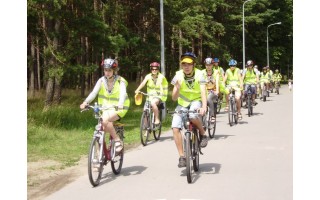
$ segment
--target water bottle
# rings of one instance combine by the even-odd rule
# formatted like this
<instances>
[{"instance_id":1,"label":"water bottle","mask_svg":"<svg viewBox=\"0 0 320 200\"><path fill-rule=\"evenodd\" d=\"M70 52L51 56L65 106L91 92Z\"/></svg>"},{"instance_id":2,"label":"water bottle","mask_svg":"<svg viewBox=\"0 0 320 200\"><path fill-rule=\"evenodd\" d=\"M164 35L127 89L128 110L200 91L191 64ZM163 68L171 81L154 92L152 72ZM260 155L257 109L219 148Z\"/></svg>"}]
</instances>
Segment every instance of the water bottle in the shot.
<instances>
[{"instance_id":1,"label":"water bottle","mask_svg":"<svg viewBox=\"0 0 320 200\"><path fill-rule=\"evenodd\" d=\"M97 113L99 112L99 108L97 102L95 102L94 107L94 112Z\"/></svg>"}]
</instances>

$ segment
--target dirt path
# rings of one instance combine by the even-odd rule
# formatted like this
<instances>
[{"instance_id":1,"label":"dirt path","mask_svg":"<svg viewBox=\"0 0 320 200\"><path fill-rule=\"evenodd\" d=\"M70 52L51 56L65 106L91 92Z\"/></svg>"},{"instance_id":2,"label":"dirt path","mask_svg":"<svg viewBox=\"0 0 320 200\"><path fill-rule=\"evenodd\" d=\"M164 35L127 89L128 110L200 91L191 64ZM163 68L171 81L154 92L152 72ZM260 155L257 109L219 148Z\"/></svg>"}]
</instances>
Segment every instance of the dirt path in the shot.
<instances>
[{"instance_id":1,"label":"dirt path","mask_svg":"<svg viewBox=\"0 0 320 200\"><path fill-rule=\"evenodd\" d=\"M81 176L87 174L87 156L83 156L80 160L77 165L67 168L58 170L62 166L59 162L48 160L44 160L36 162L28 162L27 167L27 200L41 200L53 193L59 190L69 183L73 182L75 180ZM134 145L126 146L126 151L130 151L141 144L136 144Z\"/></svg>"}]
</instances>

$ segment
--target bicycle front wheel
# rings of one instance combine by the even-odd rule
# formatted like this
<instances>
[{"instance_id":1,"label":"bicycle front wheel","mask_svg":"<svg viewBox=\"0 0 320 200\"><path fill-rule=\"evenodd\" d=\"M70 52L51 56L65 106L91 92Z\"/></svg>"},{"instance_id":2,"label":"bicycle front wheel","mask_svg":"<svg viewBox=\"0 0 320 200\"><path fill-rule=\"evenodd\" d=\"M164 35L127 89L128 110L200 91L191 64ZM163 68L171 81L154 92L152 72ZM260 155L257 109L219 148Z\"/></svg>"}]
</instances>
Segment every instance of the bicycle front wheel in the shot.
<instances>
[{"instance_id":1,"label":"bicycle front wheel","mask_svg":"<svg viewBox=\"0 0 320 200\"><path fill-rule=\"evenodd\" d=\"M154 138L155 140L159 140L160 138L162 123L162 110L159 110L159 115L160 123L158 127L156 127L158 128L154 127L153 132ZM155 117L153 117L153 125L155 121Z\"/></svg>"},{"instance_id":2,"label":"bicycle front wheel","mask_svg":"<svg viewBox=\"0 0 320 200\"><path fill-rule=\"evenodd\" d=\"M146 146L147 144L149 135L151 131L150 128L149 123L150 125L149 120L149 116L148 116L146 111L145 110L142 114L141 119L140 128L140 132L141 144L142 142L143 146Z\"/></svg>"},{"instance_id":3,"label":"bicycle front wheel","mask_svg":"<svg viewBox=\"0 0 320 200\"><path fill-rule=\"evenodd\" d=\"M185 150L186 156L186 165L187 179L188 183L191 183L192 181L192 166L191 168L192 163L192 159L191 144L191 132L187 131L185 136L186 136L185 140L186 140Z\"/></svg>"},{"instance_id":4,"label":"bicycle front wheel","mask_svg":"<svg viewBox=\"0 0 320 200\"><path fill-rule=\"evenodd\" d=\"M210 111L209 113L209 118L207 118L207 121L206 121L208 129L207 128L208 132L210 138L214 138L216 127L216 111L214 111L213 117L214 115L215 119L214 122L211 122L211 118L210 116L212 116L212 114Z\"/></svg>"},{"instance_id":5,"label":"bicycle front wheel","mask_svg":"<svg viewBox=\"0 0 320 200\"><path fill-rule=\"evenodd\" d=\"M115 175L119 174L121 171L123 162L124 154L124 149L123 136L123 132L117 132L117 133L119 136L123 144L123 147L121 151L119 152L114 152L115 154L114 158L111 161L111 166L112 170ZM113 144L114 146L114 143Z\"/></svg>"},{"instance_id":6,"label":"bicycle front wheel","mask_svg":"<svg viewBox=\"0 0 320 200\"><path fill-rule=\"evenodd\" d=\"M99 161L99 158L102 153L103 155L103 150L101 153L100 150L99 137L94 137L91 143L89 151L88 160L88 174L90 182L94 187L98 185L99 185L103 169L103 163Z\"/></svg>"},{"instance_id":7,"label":"bicycle front wheel","mask_svg":"<svg viewBox=\"0 0 320 200\"><path fill-rule=\"evenodd\" d=\"M233 102L230 97L229 104L229 109L228 113L229 125L232 126L233 124L234 115L233 114L234 112L233 107L234 109L233 104Z\"/></svg>"},{"instance_id":8,"label":"bicycle front wheel","mask_svg":"<svg viewBox=\"0 0 320 200\"><path fill-rule=\"evenodd\" d=\"M247 100L248 114L249 118L252 114L252 102L251 95L249 96L248 94Z\"/></svg>"},{"instance_id":9,"label":"bicycle front wheel","mask_svg":"<svg viewBox=\"0 0 320 200\"><path fill-rule=\"evenodd\" d=\"M192 139L193 143L192 141L192 149L191 149L193 157L193 167L194 171L198 171L199 169L199 138L197 137L198 133L197 135L197 130L194 130L193 136Z\"/></svg>"}]
</instances>

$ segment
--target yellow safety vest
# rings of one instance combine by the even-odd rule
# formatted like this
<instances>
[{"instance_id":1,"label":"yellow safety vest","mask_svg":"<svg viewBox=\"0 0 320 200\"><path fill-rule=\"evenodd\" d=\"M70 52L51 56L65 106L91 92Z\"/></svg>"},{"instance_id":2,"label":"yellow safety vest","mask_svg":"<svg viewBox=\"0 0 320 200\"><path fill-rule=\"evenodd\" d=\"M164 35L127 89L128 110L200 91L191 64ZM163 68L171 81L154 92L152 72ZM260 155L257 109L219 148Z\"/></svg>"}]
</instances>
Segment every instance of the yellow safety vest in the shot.
<instances>
[{"instance_id":1,"label":"yellow safety vest","mask_svg":"<svg viewBox=\"0 0 320 200\"><path fill-rule=\"evenodd\" d=\"M254 71L255 70L247 70L245 76L244 80L244 84L255 84L257 83L256 79L256 75Z\"/></svg>"},{"instance_id":2,"label":"yellow safety vest","mask_svg":"<svg viewBox=\"0 0 320 200\"><path fill-rule=\"evenodd\" d=\"M120 82L124 82L126 85L127 87L128 83L125 79L120 76L116 76L115 79L116 79L114 85L114 86L110 94L107 90L107 88L104 83L103 81L101 84L101 85L98 96L98 104L102 105L103 106L109 106L113 105L114 106L118 106L120 93ZM130 101L127 94L126 93L125 102L124 100L123 110L128 110L130 105Z\"/></svg>"},{"instance_id":3,"label":"yellow safety vest","mask_svg":"<svg viewBox=\"0 0 320 200\"><path fill-rule=\"evenodd\" d=\"M200 85L199 80L200 82L200 77L204 75L202 73L199 69L195 68L195 72L194 78L193 87L189 88L185 81L184 76L183 70L176 72L177 78L177 80L182 80L180 89L179 94L178 100L178 104L184 107L188 107L192 101L199 100L201 100L201 94Z\"/></svg>"},{"instance_id":4,"label":"yellow safety vest","mask_svg":"<svg viewBox=\"0 0 320 200\"><path fill-rule=\"evenodd\" d=\"M219 65L216 70L215 66L213 66L212 70L215 72L212 74L216 75L218 72L219 76L219 82L222 82L223 80L223 78L221 72L221 68Z\"/></svg>"},{"instance_id":5,"label":"yellow safety vest","mask_svg":"<svg viewBox=\"0 0 320 200\"><path fill-rule=\"evenodd\" d=\"M147 80L147 93L150 94L161 94L163 95L154 96L152 97L157 97L161 99L161 101L165 102L167 100L168 88L168 83L166 78L160 73L158 73L158 77L155 85L154 81L152 79L152 75L151 73L146 76ZM162 92L161 89L160 84L162 87ZM149 97L146 99L149 100Z\"/></svg>"},{"instance_id":6,"label":"yellow safety vest","mask_svg":"<svg viewBox=\"0 0 320 200\"><path fill-rule=\"evenodd\" d=\"M269 76L270 76L268 72L267 73L263 73L263 71L260 75L260 82L269 82Z\"/></svg>"},{"instance_id":7,"label":"yellow safety vest","mask_svg":"<svg viewBox=\"0 0 320 200\"><path fill-rule=\"evenodd\" d=\"M238 76L238 72L239 68L235 68L233 72L232 73L231 69L227 69L226 74L227 72L227 85L234 85L232 86L240 85L240 81Z\"/></svg>"},{"instance_id":8,"label":"yellow safety vest","mask_svg":"<svg viewBox=\"0 0 320 200\"><path fill-rule=\"evenodd\" d=\"M212 72L213 72L210 79L209 78L207 72L207 70L205 69L202 70L205 80L206 80L206 89L209 90L216 90L216 83L215 85L216 81L215 78L217 74L217 72L216 74L213 70Z\"/></svg>"}]
</instances>

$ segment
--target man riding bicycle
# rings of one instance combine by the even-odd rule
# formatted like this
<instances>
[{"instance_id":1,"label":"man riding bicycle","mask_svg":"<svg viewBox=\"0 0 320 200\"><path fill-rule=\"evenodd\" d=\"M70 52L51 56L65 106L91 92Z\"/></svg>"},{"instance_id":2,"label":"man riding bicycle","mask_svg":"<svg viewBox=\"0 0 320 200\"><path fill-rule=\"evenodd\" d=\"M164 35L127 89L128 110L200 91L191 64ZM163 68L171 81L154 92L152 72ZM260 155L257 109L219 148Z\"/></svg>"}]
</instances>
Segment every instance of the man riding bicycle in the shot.
<instances>
[{"instance_id":1,"label":"man riding bicycle","mask_svg":"<svg viewBox=\"0 0 320 200\"><path fill-rule=\"evenodd\" d=\"M256 91L256 85L259 81L259 77L255 72L253 69L253 62L252 60L248 60L246 65L247 67L243 72L243 77L242 79L245 86L244 93L245 97L246 96L249 85L250 85L252 90L251 89L252 94L251 98L252 98L253 105L255 105L258 103L255 101Z\"/></svg>"},{"instance_id":2,"label":"man riding bicycle","mask_svg":"<svg viewBox=\"0 0 320 200\"><path fill-rule=\"evenodd\" d=\"M184 110L188 110L192 111L199 110L200 113L190 113L189 116L191 122L196 126L199 131L200 135L200 147L207 147L208 138L205 134L199 114L202 116L205 114L207 107L206 84L203 74L199 69L195 68L196 62L195 63L196 58L195 54L191 52L187 52L182 55L181 54L180 63L181 70L177 71L174 77L171 82L172 85L174 85L172 95L172 101L178 101L178 105L175 110L177 111ZM183 127L183 123L182 114L173 114L172 125L173 135L178 152L179 156L179 162L178 167L180 168L186 166L186 159L184 155L182 135L181 135L180 131Z\"/></svg>"},{"instance_id":3,"label":"man riding bicycle","mask_svg":"<svg viewBox=\"0 0 320 200\"><path fill-rule=\"evenodd\" d=\"M119 137L116 133L113 122L118 120L124 117L128 110L130 105L130 101L127 95L126 89L128 82L122 77L117 74L118 69L118 65L117 60L108 58L103 61L101 65L104 69L104 76L99 79L96 84L92 92L88 96L85 100L80 106L80 109L85 109L85 107L95 99L98 94L98 104L106 107L113 106L117 106L119 110L109 110L103 111L102 117L103 119L103 130L108 133L113 137L115 141L116 151L119 152L123 149L123 145Z\"/></svg>"},{"instance_id":4,"label":"man riding bicycle","mask_svg":"<svg viewBox=\"0 0 320 200\"><path fill-rule=\"evenodd\" d=\"M222 67L219 66L219 60L218 58L214 58L213 61L213 67L214 75L216 72L219 76L219 92L218 96L221 100L222 102L223 97L223 93L224 95L226 91L225 90L225 83L223 82L225 74L225 73Z\"/></svg>"},{"instance_id":5,"label":"man riding bicycle","mask_svg":"<svg viewBox=\"0 0 320 200\"><path fill-rule=\"evenodd\" d=\"M260 78L261 90L264 91L262 90L267 90L268 92L269 88L269 85L271 77L270 75L267 71L267 67L263 67L263 69L261 73L260 74ZM260 99L264 98L261 95Z\"/></svg>"},{"instance_id":6,"label":"man riding bicycle","mask_svg":"<svg viewBox=\"0 0 320 200\"><path fill-rule=\"evenodd\" d=\"M240 101L241 95L241 90L243 90L243 84L240 69L236 67L237 63L236 60L232 59L229 62L229 64L230 68L226 70L224 81L226 84L226 111L228 111L229 107L229 94L232 88L235 90L235 96L237 108L237 112L238 118L240 121L242 119L241 108L241 99Z\"/></svg>"},{"instance_id":7,"label":"man riding bicycle","mask_svg":"<svg viewBox=\"0 0 320 200\"><path fill-rule=\"evenodd\" d=\"M166 77L162 75L159 71L160 65L158 62L151 62L150 67L151 73L147 74L143 81L141 83L135 91L135 94L138 94L143 87L147 84L147 93L150 95L154 95L156 96L148 97L146 101L150 101L152 108L153 111L155 115L155 126L157 127L160 125L159 112L158 106L167 100L168 88L168 83ZM146 108L146 103L144 108L145 110Z\"/></svg>"},{"instance_id":8,"label":"man riding bicycle","mask_svg":"<svg viewBox=\"0 0 320 200\"><path fill-rule=\"evenodd\" d=\"M276 69L274 75L273 73L273 77L272 77L275 84L279 84L279 86L282 79L282 75L280 74L278 69Z\"/></svg>"},{"instance_id":9,"label":"man riding bicycle","mask_svg":"<svg viewBox=\"0 0 320 200\"><path fill-rule=\"evenodd\" d=\"M203 73L206 81L207 97L207 102L212 115L210 117L212 124L216 120L215 117L216 117L214 114L217 106L219 91L219 73L218 71L214 71L213 68L214 59L207 57L204 62L206 69L202 70Z\"/></svg>"}]
</instances>

